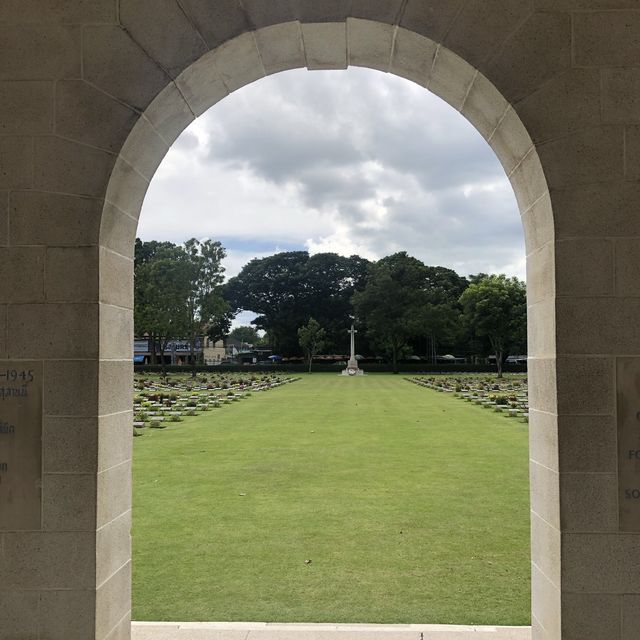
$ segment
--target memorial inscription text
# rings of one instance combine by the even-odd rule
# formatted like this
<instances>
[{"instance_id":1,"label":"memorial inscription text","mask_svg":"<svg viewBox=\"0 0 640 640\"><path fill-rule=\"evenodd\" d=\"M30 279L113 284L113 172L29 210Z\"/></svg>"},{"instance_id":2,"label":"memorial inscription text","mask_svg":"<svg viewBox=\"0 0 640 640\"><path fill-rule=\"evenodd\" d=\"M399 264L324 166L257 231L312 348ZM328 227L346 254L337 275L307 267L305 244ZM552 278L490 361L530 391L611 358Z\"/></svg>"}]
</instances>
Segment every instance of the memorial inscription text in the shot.
<instances>
[{"instance_id":1,"label":"memorial inscription text","mask_svg":"<svg viewBox=\"0 0 640 640\"><path fill-rule=\"evenodd\" d=\"M620 527L621 531L640 532L640 358L621 358L618 362L617 371L618 460L619 512Z\"/></svg>"},{"instance_id":2,"label":"memorial inscription text","mask_svg":"<svg viewBox=\"0 0 640 640\"><path fill-rule=\"evenodd\" d=\"M41 528L42 440L42 366L38 363L32 363L0 361L0 530L32 530Z\"/></svg>"}]
</instances>

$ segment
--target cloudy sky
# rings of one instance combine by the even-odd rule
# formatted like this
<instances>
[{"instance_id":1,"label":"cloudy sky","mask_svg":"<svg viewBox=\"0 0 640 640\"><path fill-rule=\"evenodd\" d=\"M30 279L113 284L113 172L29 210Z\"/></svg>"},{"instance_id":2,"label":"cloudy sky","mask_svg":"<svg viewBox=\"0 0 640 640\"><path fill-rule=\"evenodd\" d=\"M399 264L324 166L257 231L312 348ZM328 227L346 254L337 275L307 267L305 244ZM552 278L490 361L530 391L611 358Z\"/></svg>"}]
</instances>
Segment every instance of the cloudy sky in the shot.
<instances>
[{"instance_id":1,"label":"cloudy sky","mask_svg":"<svg viewBox=\"0 0 640 640\"><path fill-rule=\"evenodd\" d=\"M146 198L138 233L141 238L181 242L191 237L219 239L228 251L227 275L234 276L249 259L287 250L308 249L311 253L331 251L346 255L357 253L373 260L403 249L430 265L449 266L462 275L480 272L499 272L524 278L524 237L513 192L495 155L483 139L463 117L438 98L418 86L397 77L371 70L352 68L347 71L288 71L260 80L222 100L183 132L157 171Z\"/></svg>"}]
</instances>

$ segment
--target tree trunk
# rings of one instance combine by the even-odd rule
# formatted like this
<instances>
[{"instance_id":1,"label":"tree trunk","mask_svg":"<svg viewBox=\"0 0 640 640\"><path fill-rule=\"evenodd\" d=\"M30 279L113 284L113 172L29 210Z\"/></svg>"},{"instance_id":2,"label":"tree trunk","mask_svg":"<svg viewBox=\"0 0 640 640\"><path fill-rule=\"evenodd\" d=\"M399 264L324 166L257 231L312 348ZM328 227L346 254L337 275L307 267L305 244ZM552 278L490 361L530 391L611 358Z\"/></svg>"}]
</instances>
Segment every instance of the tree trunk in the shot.
<instances>
[{"instance_id":1,"label":"tree trunk","mask_svg":"<svg viewBox=\"0 0 640 640\"><path fill-rule=\"evenodd\" d=\"M393 374L399 374L397 359L398 350L396 346L392 346L392 370Z\"/></svg>"},{"instance_id":2,"label":"tree trunk","mask_svg":"<svg viewBox=\"0 0 640 640\"><path fill-rule=\"evenodd\" d=\"M161 344L160 349L161 370L161 375L163 378L166 377L166 366L164 354L164 350Z\"/></svg>"},{"instance_id":3,"label":"tree trunk","mask_svg":"<svg viewBox=\"0 0 640 640\"><path fill-rule=\"evenodd\" d=\"M150 333L148 340L148 346L150 354L150 364L155 365L157 364L156 341L155 338L155 333Z\"/></svg>"},{"instance_id":4,"label":"tree trunk","mask_svg":"<svg viewBox=\"0 0 640 640\"><path fill-rule=\"evenodd\" d=\"M195 347L195 336L193 331L191 332L190 347L190 354L192 366L192 378L196 378L196 370Z\"/></svg>"},{"instance_id":5,"label":"tree trunk","mask_svg":"<svg viewBox=\"0 0 640 640\"><path fill-rule=\"evenodd\" d=\"M161 367L161 374L163 378L166 378L166 372L165 353L166 347L168 343L168 338L164 340L160 337L158 341L160 349ZM155 346L154 349L155 352Z\"/></svg>"},{"instance_id":6,"label":"tree trunk","mask_svg":"<svg viewBox=\"0 0 640 640\"><path fill-rule=\"evenodd\" d=\"M496 351L495 355L496 359L497 371L497 375L498 379L503 377L502 364L502 359L503 355L502 351Z\"/></svg>"},{"instance_id":7,"label":"tree trunk","mask_svg":"<svg viewBox=\"0 0 640 640\"><path fill-rule=\"evenodd\" d=\"M502 342L499 338L495 338L489 337L490 344L494 352L494 355L496 359L497 375L498 379L503 377L502 364L504 349Z\"/></svg>"}]
</instances>

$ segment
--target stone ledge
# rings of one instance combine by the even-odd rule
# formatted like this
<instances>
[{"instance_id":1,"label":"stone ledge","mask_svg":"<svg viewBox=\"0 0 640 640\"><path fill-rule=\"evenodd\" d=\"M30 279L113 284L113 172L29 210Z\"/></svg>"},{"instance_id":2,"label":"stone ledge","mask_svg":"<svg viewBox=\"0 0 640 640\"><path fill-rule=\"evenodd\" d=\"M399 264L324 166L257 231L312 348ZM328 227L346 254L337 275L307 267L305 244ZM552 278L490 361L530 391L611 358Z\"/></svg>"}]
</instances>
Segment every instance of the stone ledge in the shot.
<instances>
[{"instance_id":1,"label":"stone ledge","mask_svg":"<svg viewBox=\"0 0 640 640\"><path fill-rule=\"evenodd\" d=\"M392 625L376 624L342 624L231 622L187 623L173 622L132 622L132 640L299 640L480 640L531 640L531 627L472 626L464 625L437 625L405 624Z\"/></svg>"}]
</instances>

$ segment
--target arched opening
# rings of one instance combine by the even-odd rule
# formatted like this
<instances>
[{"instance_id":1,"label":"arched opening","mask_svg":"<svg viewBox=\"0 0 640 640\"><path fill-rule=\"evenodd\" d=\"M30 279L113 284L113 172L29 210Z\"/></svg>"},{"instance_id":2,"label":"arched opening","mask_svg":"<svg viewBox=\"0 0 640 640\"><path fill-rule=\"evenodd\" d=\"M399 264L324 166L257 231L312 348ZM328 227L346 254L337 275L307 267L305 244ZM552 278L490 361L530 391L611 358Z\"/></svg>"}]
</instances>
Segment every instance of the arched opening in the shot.
<instances>
[{"instance_id":1,"label":"arched opening","mask_svg":"<svg viewBox=\"0 0 640 640\"><path fill-rule=\"evenodd\" d=\"M141 239L180 242L192 236L219 239L228 252L226 276L233 276L260 250L280 285L269 295L277 309L286 303L281 267L286 255L292 290L301 273L309 274L308 289L296 288L298 302L278 324L287 327L274 352L286 356L287 374L302 377L282 395L269 394L269 403L281 401L277 420L270 411L253 418L246 407L204 413L160 432L145 428L144 395L135 404L133 425L141 425L134 443L133 620L241 620L355 622L443 622L529 625L529 523L527 427L518 420L495 419L495 415L459 401L464 416L453 426L459 437L446 460L433 455L435 412L421 404L435 394L404 380L409 372L432 367L431 336L420 335L412 346L413 359L400 365L403 376L390 376L373 392L385 351L373 351L360 318L356 343L367 378L353 415L349 390L335 374L345 368L349 346L344 298L327 294L342 290L343 280L331 280L341 264L324 252L335 251L346 261L354 254L376 260L403 250L427 265L449 267L459 275L500 272L525 278L522 230L513 193L492 150L467 121L440 99L409 81L374 70L355 68L345 71L288 71L258 81L225 98L183 132L157 171L145 199L139 230ZM292 365L297 329L311 315L329 334L310 381L302 364ZM439 354L454 353L462 360L472 353L442 330L436 341ZM394 454L378 458L376 441L397 435ZM258 376L269 367L245 367L234 375ZM192 450L195 454L184 472L171 477L170 467L183 465ZM327 605L323 577L329 573L333 605ZM465 480L448 471L454 459L459 461ZM198 429L202 438L185 447L190 429ZM262 277L249 286L263 301ZM139 357L149 360L148 340L143 339ZM147 370L136 374L136 383L153 380ZM219 381L219 369L198 374ZM267 402L263 394L253 394L250 404ZM513 253L520 262L516 273L509 264ZM307 262L297 254L307 248L312 255ZM314 559L305 575L304 558ZM310 290L321 303L309 304ZM146 325L136 322L137 339ZM439 571L442 566L457 566L457 571ZM330 550L321 540L336 540ZM492 562L480 571L481 558ZM259 521L260 534L250 535ZM440 535L451 544L438 545ZM190 505L211 505L199 511Z\"/></svg>"},{"instance_id":2,"label":"arched opening","mask_svg":"<svg viewBox=\"0 0 640 640\"><path fill-rule=\"evenodd\" d=\"M194 118L233 91L269 73L305 66L310 69L342 69L349 65L374 68L413 80L443 98L466 117L488 141L505 169L516 194L525 231L527 250L529 333L529 357L541 361L530 373L532 407L547 408L552 415L553 393L539 376L544 373L552 379L554 347L553 301L555 289L553 226L549 194L537 151L515 110L486 77L450 50L402 27L350 18L345 22L316 24L284 23L246 33L205 54L170 83L146 109L123 146L109 182L101 224L101 243L106 249L101 252L100 282L106 303L102 305L101 325L122 327L115 339L124 354L130 352L131 336L131 255L137 221L148 183L171 143ZM559 577L554 559L558 552L559 505L557 495L549 482L548 469L535 460L538 429L545 417L533 410L531 423L532 451L532 534L534 595L533 616L538 626L551 631L558 622L555 613L559 606ZM113 539L106 546L117 557L125 566L129 548ZM124 514L129 508L123 496L118 500ZM124 585L129 578L126 571L120 578ZM126 526L126 517L120 531L120 541Z\"/></svg>"}]
</instances>

